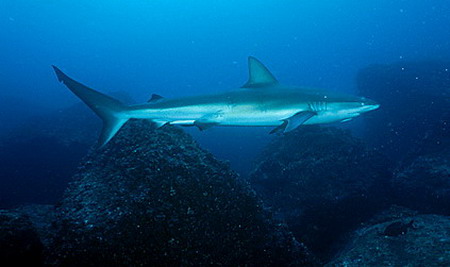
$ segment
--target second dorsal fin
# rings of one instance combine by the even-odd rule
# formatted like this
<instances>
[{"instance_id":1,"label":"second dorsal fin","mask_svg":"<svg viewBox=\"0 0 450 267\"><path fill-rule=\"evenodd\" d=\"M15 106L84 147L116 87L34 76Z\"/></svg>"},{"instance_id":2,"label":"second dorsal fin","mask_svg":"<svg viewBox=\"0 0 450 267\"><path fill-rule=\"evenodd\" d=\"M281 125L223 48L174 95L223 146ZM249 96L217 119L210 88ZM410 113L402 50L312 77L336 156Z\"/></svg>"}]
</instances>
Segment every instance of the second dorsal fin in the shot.
<instances>
[{"instance_id":1,"label":"second dorsal fin","mask_svg":"<svg viewBox=\"0 0 450 267\"><path fill-rule=\"evenodd\" d=\"M278 82L277 80L265 66L257 59L251 56L248 59L249 77L248 82L241 87L246 88L250 88L263 87L265 86L277 84Z\"/></svg>"},{"instance_id":2,"label":"second dorsal fin","mask_svg":"<svg viewBox=\"0 0 450 267\"><path fill-rule=\"evenodd\" d=\"M146 102L150 102L149 103L157 102L163 99L163 97L159 95L155 94L152 94L151 98Z\"/></svg>"}]
</instances>

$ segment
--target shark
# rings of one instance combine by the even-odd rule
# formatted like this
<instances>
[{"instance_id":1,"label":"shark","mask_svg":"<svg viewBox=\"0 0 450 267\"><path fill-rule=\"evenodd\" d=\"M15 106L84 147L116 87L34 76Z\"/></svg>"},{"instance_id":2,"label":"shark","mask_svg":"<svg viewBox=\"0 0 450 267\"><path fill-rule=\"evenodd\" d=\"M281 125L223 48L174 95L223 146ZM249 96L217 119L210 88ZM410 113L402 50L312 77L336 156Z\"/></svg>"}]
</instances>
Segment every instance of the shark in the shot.
<instances>
[{"instance_id":1,"label":"shark","mask_svg":"<svg viewBox=\"0 0 450 267\"><path fill-rule=\"evenodd\" d=\"M248 81L239 88L220 93L205 95L176 98L165 98L154 93L147 102L140 104L126 105L114 98L90 88L72 79L55 66L52 66L56 74L58 80L64 84L102 119L103 125L97 146L102 147L106 145L129 119L142 119L151 120L158 128L167 125L194 126L202 130L218 126L246 126L255 127L260 126L273 127L272 133L288 133L302 125L318 124L348 121L362 114L379 108L379 104L371 99L313 88L285 85L279 82L264 64L254 57L249 56L248 61Z\"/></svg>"}]
</instances>

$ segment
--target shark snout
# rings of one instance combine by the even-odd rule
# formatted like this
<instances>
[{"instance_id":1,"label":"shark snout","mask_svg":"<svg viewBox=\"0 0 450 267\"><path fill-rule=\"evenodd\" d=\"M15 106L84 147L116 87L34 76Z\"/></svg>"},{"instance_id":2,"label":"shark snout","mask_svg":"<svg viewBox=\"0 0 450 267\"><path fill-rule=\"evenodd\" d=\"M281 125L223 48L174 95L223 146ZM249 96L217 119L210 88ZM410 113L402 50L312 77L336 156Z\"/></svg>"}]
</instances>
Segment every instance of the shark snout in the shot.
<instances>
[{"instance_id":1,"label":"shark snout","mask_svg":"<svg viewBox=\"0 0 450 267\"><path fill-rule=\"evenodd\" d=\"M366 112L378 109L380 106L380 104L375 101L370 99L364 98L362 102L361 103L362 108L361 106L363 112Z\"/></svg>"},{"instance_id":2,"label":"shark snout","mask_svg":"<svg viewBox=\"0 0 450 267\"><path fill-rule=\"evenodd\" d=\"M381 106L378 104L372 104L368 105L365 105L364 110L365 112L375 110L379 108Z\"/></svg>"}]
</instances>

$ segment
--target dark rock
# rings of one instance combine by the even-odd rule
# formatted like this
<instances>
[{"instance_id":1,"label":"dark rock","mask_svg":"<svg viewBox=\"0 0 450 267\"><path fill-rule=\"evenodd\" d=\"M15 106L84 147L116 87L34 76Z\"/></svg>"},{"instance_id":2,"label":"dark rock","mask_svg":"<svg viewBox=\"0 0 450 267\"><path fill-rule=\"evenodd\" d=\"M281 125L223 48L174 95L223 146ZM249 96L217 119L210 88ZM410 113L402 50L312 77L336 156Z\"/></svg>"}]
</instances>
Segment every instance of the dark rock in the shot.
<instances>
[{"instance_id":1,"label":"dark rock","mask_svg":"<svg viewBox=\"0 0 450 267\"><path fill-rule=\"evenodd\" d=\"M368 114L370 121L365 127L365 139L370 140L384 151L392 159L402 159L411 152L423 149L421 140L435 131L448 132L450 117L450 62L400 62L395 64L385 65L373 65L361 70L357 77L359 93L377 101L381 104L380 109L373 113ZM439 142L435 143L439 146Z\"/></svg>"},{"instance_id":2,"label":"dark rock","mask_svg":"<svg viewBox=\"0 0 450 267\"><path fill-rule=\"evenodd\" d=\"M397 203L407 207L428 213L438 213L450 215L450 146L447 146L447 149L443 149L439 152L419 156L409 164L406 164L398 169L391 182L396 198Z\"/></svg>"},{"instance_id":3,"label":"dark rock","mask_svg":"<svg viewBox=\"0 0 450 267\"><path fill-rule=\"evenodd\" d=\"M55 238L55 232L56 230L55 225L57 217L56 216L56 207L52 205L34 205L28 205L22 206L14 210L14 211L22 214L28 218L39 237L39 239L44 246L44 256L50 254L47 250L53 242Z\"/></svg>"},{"instance_id":4,"label":"dark rock","mask_svg":"<svg viewBox=\"0 0 450 267\"><path fill-rule=\"evenodd\" d=\"M389 164L379 153L369 149L360 141L351 136L348 132L332 128L309 127L305 126L291 133L278 138L271 144L267 148L260 158L255 171L251 174L251 182L255 189L278 214L285 220L296 237L303 242L313 251L325 258L331 255L341 236L385 206L386 201L388 180L391 176Z\"/></svg>"},{"instance_id":5,"label":"dark rock","mask_svg":"<svg viewBox=\"0 0 450 267\"><path fill-rule=\"evenodd\" d=\"M399 208L393 213L388 212L379 216L373 221L356 231L345 249L332 261L325 266L450 266L450 255L448 252L450 249L450 217L434 215L414 215L414 212ZM402 223L414 220L414 228L410 228L405 234L396 236L386 236L382 234L385 228L394 223L399 222L399 218ZM400 214L397 212L401 210Z\"/></svg>"},{"instance_id":6,"label":"dark rock","mask_svg":"<svg viewBox=\"0 0 450 267\"><path fill-rule=\"evenodd\" d=\"M179 129L168 126L156 130L146 121L129 121L105 148L91 152L84 160L81 168L67 191L59 209L58 236L54 245L54 258L61 264L67 266L115 266L119 265L146 266L227 265L271 266L304 265L312 264L311 257L304 247L284 228L276 225L248 185L223 163L218 161L209 153L199 148L192 138Z\"/></svg>"},{"instance_id":7,"label":"dark rock","mask_svg":"<svg viewBox=\"0 0 450 267\"><path fill-rule=\"evenodd\" d=\"M0 210L0 261L3 266L43 266L44 262L43 252L44 248L37 233L28 217L21 212L4 210Z\"/></svg>"}]
</instances>

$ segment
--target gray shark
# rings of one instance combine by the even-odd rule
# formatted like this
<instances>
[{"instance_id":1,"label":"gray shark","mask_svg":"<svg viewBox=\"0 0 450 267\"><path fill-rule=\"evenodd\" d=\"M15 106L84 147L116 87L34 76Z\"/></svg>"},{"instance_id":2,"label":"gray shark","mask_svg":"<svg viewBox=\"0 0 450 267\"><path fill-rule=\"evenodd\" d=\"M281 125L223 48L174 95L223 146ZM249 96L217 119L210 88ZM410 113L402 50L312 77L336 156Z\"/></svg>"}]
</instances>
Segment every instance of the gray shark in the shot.
<instances>
[{"instance_id":1,"label":"gray shark","mask_svg":"<svg viewBox=\"0 0 450 267\"><path fill-rule=\"evenodd\" d=\"M104 146L129 119L147 119L153 121L159 128L168 124L172 125L195 126L202 130L215 126L271 126L276 127L270 132L289 132L304 124L319 124L349 120L361 114L378 108L379 104L369 99L363 97L351 96L323 90L291 86L280 84L267 68L254 57L248 57L249 79L241 88L222 93L172 99L167 99L155 94L151 98L147 103L131 105L126 105L111 97L96 91L70 78L59 69L53 66L59 81L63 83L95 112L103 121L103 127L98 143L99 147Z\"/></svg>"}]
</instances>

